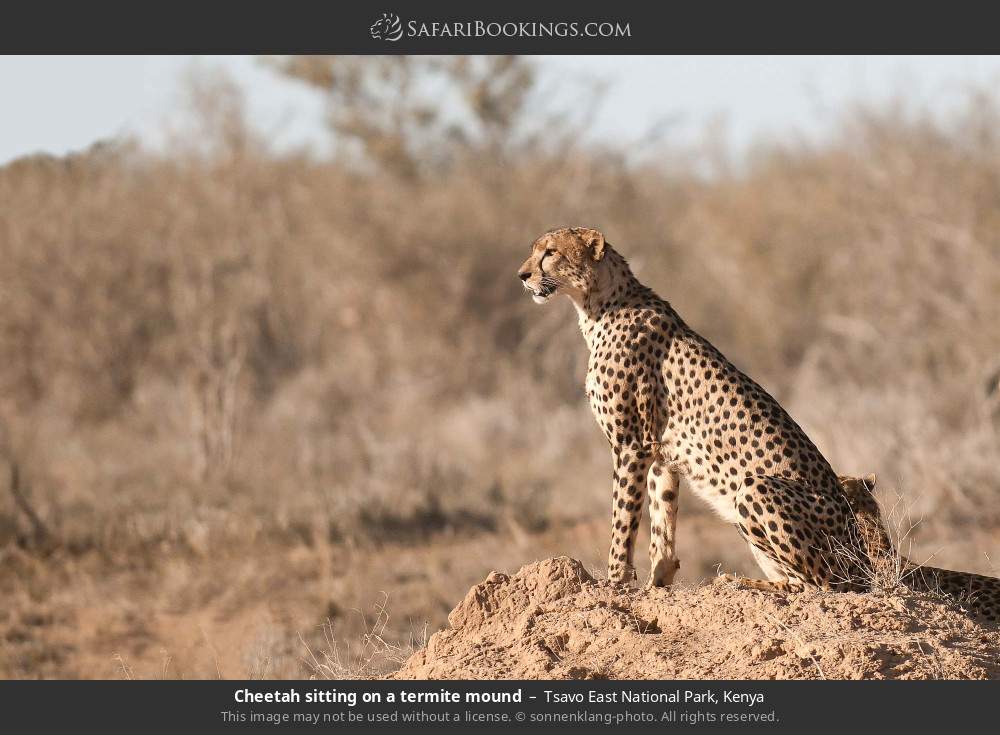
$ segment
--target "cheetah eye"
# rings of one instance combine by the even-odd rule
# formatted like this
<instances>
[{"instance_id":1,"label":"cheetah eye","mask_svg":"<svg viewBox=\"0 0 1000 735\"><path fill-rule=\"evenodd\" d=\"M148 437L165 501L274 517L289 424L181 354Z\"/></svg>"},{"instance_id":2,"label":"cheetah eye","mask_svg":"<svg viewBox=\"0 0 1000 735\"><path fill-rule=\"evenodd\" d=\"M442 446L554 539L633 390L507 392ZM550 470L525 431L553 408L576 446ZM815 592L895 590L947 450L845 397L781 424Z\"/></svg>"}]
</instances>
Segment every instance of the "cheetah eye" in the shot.
<instances>
[{"instance_id":1,"label":"cheetah eye","mask_svg":"<svg viewBox=\"0 0 1000 735\"><path fill-rule=\"evenodd\" d=\"M555 254L555 250L550 248L545 250L543 256L543 258Z\"/></svg>"}]
</instances>

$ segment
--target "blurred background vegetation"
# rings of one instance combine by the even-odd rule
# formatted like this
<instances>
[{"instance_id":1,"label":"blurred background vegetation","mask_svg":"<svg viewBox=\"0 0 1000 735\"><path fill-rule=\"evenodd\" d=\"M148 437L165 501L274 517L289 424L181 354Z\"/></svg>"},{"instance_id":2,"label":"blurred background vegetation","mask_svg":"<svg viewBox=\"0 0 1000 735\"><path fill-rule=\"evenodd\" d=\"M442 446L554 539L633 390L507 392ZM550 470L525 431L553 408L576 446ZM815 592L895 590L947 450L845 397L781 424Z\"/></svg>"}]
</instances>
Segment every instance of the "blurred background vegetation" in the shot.
<instances>
[{"instance_id":1,"label":"blurred background vegetation","mask_svg":"<svg viewBox=\"0 0 1000 735\"><path fill-rule=\"evenodd\" d=\"M155 650L164 635L134 599L166 584L175 616L242 583L220 560L234 558L261 565L302 549L312 574L342 580L311 595L314 623L371 602L374 550L392 548L380 563L391 569L403 555L434 548L445 558L470 538L527 539L509 563L534 559L561 528L583 527L561 551L603 558L610 464L581 389L587 354L568 302L536 307L513 276L533 237L551 226L597 226L678 313L783 402L841 473L878 472L883 489L901 494L921 522L912 537L940 565L990 572L1000 526L1000 95L971 89L965 107L945 120L901 102L856 108L823 143L770 142L733 161L719 146L677 148L660 138L638 151L587 138L588 112L600 105L600 85L581 88L577 101L556 104L542 89L532 61L524 58L298 57L260 60L325 98L334 154L326 159L275 150L246 122L244 91L222 76L200 75L188 84L189 129L164 151L120 139L65 158L31 155L0 168L0 544L0 580L9 600L0 674L108 676L82 662L79 651ZM715 520L721 541L684 552L686 579L747 564L735 532ZM423 619L439 625L460 588L485 576L498 561L485 555L467 564L436 598L414 603L398 632ZM80 623L81 607L119 594L120 629L89 641L42 631ZM707 513L689 496L682 499L681 539L687 519ZM257 673L302 675L294 663ZM243 601L268 598L270 588L253 588ZM282 622L290 631L310 627L299 619Z\"/></svg>"}]
</instances>

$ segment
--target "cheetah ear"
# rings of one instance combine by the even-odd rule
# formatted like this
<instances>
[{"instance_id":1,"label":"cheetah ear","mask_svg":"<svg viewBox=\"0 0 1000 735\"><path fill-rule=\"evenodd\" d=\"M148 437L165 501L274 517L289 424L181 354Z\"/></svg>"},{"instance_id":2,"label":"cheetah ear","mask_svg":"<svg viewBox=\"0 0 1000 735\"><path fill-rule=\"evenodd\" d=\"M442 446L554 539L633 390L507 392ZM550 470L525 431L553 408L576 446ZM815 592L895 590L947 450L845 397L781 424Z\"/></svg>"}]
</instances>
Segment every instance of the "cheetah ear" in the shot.
<instances>
[{"instance_id":1,"label":"cheetah ear","mask_svg":"<svg viewBox=\"0 0 1000 735\"><path fill-rule=\"evenodd\" d=\"M863 478L864 482L866 486L869 491L873 491L876 486L876 473L870 473Z\"/></svg>"},{"instance_id":2,"label":"cheetah ear","mask_svg":"<svg viewBox=\"0 0 1000 735\"><path fill-rule=\"evenodd\" d=\"M601 260L605 254L606 242L604 236L600 231L589 228L580 228L579 234L585 246L590 252L592 259L596 262Z\"/></svg>"}]
</instances>

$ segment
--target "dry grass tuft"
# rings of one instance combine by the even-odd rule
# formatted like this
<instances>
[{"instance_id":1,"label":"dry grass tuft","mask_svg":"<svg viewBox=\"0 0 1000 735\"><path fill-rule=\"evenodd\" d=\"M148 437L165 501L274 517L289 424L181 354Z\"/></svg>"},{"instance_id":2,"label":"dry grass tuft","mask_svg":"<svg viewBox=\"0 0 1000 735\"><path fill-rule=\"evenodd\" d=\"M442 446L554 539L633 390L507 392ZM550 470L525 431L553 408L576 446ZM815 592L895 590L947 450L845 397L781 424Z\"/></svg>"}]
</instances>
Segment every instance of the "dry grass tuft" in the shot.
<instances>
[{"instance_id":1,"label":"dry grass tuft","mask_svg":"<svg viewBox=\"0 0 1000 735\"><path fill-rule=\"evenodd\" d=\"M408 641L404 643L386 639L389 624L388 595L384 593L382 597L374 606L374 620L370 622L361 610L355 611L362 619L363 631L358 642L337 639L334 622L327 620L322 627L325 645L320 651L314 652L305 639L300 637L300 641L306 652L303 661L312 678L336 680L376 678L399 668L414 652L427 645L428 633L426 623L418 635L411 631Z\"/></svg>"}]
</instances>

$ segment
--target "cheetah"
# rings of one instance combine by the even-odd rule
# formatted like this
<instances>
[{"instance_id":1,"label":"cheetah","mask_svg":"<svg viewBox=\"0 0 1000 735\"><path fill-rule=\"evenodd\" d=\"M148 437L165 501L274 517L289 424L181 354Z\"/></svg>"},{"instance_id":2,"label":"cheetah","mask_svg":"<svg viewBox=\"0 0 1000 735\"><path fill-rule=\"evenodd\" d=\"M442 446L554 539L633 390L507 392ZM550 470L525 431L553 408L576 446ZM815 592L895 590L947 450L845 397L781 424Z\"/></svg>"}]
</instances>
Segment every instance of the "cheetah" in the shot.
<instances>
[{"instance_id":1,"label":"cheetah","mask_svg":"<svg viewBox=\"0 0 1000 735\"><path fill-rule=\"evenodd\" d=\"M1000 579L966 572L948 570L914 563L895 549L887 531L874 493L876 478L873 473L864 477L842 475L838 478L854 513L863 547L867 555L871 576L878 576L885 570L889 572L888 578L913 591L939 594L962 605L975 615L993 623L1000 622Z\"/></svg>"},{"instance_id":2,"label":"cheetah","mask_svg":"<svg viewBox=\"0 0 1000 735\"><path fill-rule=\"evenodd\" d=\"M649 501L651 571L645 587L669 587L680 564L674 548L680 478L740 533L767 579L744 581L759 589L793 591L809 586L835 590L864 589L864 582L857 565L835 550L858 536L853 515L830 464L778 402L682 320L669 303L638 281L626 261L595 228L573 227L551 230L537 238L517 275L536 303L544 303L557 294L567 295L577 309L578 323L589 351L585 390L593 413L610 446L612 463L612 537L608 560L608 579L618 583L634 582L633 549L643 506L644 489Z\"/></svg>"}]
</instances>

